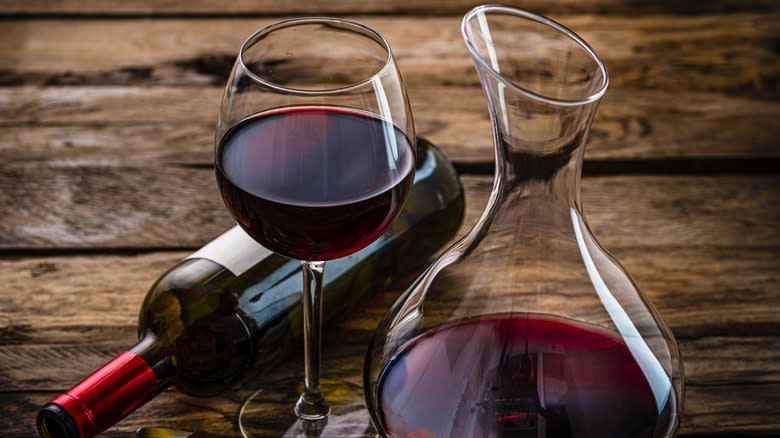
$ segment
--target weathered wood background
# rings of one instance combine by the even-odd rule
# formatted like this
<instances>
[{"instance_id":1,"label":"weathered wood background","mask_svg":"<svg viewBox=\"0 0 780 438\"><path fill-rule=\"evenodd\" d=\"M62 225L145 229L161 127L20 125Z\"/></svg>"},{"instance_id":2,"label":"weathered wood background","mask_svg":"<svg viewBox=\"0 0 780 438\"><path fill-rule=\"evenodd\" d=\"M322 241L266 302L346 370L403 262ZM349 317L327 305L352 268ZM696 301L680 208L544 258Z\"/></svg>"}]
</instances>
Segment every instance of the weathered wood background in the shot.
<instances>
[{"instance_id":1,"label":"weathered wood background","mask_svg":"<svg viewBox=\"0 0 780 438\"><path fill-rule=\"evenodd\" d=\"M179 259L232 224L218 197L211 169L213 130L222 87L242 39L259 27L285 16L325 14L352 17L384 33L393 46L408 84L419 132L441 146L461 170L468 195L467 229L481 210L489 192L492 171L489 124L478 81L459 34L459 19L475 1L393 0L232 1L6 0L0 2L0 414L0 437L31 437L37 408L134 341L136 312L151 281ZM584 194L587 215L596 235L628 268L674 330L685 362L687 387L681 436L780 436L780 146L780 3L771 0L657 1L599 0L532 0L514 3L560 20L589 40L606 60L612 83L595 121L585 163ZM365 302L365 310L327 327L324 364L329 384L355 412L335 435L365 434L366 414L360 407L362 356L377 320L398 293L399 284ZM130 436L138 426L166 426L238 437L235 415L251 388L217 398L197 399L169 390L106 433L110 436ZM288 365L253 382L268 401L268 436L281 436L290 425L289 411L302 373L300 359L291 358Z\"/></svg>"}]
</instances>

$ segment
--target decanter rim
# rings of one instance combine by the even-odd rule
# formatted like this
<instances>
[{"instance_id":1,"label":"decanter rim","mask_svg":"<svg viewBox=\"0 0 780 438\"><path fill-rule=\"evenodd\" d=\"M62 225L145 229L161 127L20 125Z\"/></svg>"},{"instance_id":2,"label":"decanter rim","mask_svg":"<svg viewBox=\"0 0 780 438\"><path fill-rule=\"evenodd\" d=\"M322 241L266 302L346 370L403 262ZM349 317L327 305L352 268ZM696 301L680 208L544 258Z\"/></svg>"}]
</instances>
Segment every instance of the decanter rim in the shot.
<instances>
[{"instance_id":1,"label":"decanter rim","mask_svg":"<svg viewBox=\"0 0 780 438\"><path fill-rule=\"evenodd\" d=\"M495 4L478 6L470 10L462 19L461 30L465 43L473 59L511 89L531 99L552 105L569 107L589 104L600 100L608 88L609 79L606 65L594 48L575 32L563 25L549 18L521 9ZM513 15L531 20L560 32L570 38L586 51L591 58L595 61L603 77L601 86L595 91L586 97L578 99L560 99L547 96L536 93L520 86L505 77L484 59L473 42L473 36L467 24L476 16L487 12L495 12Z\"/></svg>"}]
</instances>

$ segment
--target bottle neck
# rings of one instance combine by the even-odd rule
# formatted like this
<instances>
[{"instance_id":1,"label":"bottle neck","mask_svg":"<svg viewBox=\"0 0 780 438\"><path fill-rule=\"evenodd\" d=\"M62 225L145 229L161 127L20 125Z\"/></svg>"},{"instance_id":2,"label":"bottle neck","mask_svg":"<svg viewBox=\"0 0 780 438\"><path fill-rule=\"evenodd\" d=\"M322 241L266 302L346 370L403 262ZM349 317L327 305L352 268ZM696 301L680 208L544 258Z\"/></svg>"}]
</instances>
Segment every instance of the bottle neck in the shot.
<instances>
[{"instance_id":1,"label":"bottle neck","mask_svg":"<svg viewBox=\"0 0 780 438\"><path fill-rule=\"evenodd\" d=\"M146 330L144 335L137 344L130 348L129 352L134 354L144 360L151 368L155 375L160 388L164 389L170 386L176 376L176 371L171 354L170 348L159 342L157 336L150 330Z\"/></svg>"},{"instance_id":2,"label":"bottle neck","mask_svg":"<svg viewBox=\"0 0 780 438\"><path fill-rule=\"evenodd\" d=\"M158 356L152 353L159 350L154 335L150 333L130 350L121 353L73 387L51 400L38 414L37 423L39 434L43 437L90 438L100 433L155 397L171 380L167 378L160 381L156 373L157 370L167 372L166 360L157 360L155 364L147 362L145 355L150 358Z\"/></svg>"}]
</instances>

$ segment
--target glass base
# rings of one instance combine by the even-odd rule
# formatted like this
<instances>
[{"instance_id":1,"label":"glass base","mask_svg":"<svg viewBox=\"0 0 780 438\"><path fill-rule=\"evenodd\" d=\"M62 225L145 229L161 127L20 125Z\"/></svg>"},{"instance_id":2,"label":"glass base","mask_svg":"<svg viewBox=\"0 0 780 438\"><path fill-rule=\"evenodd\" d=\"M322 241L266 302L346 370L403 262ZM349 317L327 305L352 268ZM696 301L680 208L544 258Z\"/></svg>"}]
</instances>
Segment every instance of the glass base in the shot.
<instances>
[{"instance_id":1,"label":"glass base","mask_svg":"<svg viewBox=\"0 0 780 438\"><path fill-rule=\"evenodd\" d=\"M323 393L327 395L331 405L330 414L323 419L315 420L306 420L298 417L293 406L293 398L286 402L282 399L289 397L280 397L279 388L264 390L260 389L251 394L241 406L238 418L238 428L243 438L256 438L274 436L281 436L285 438L296 438L375 437L376 434L364 405L361 391L346 382L322 381Z\"/></svg>"},{"instance_id":2,"label":"glass base","mask_svg":"<svg viewBox=\"0 0 780 438\"><path fill-rule=\"evenodd\" d=\"M295 414L302 420L316 421L326 419L330 413L330 408L328 404L319 392L318 392L313 400L305 393L301 395L295 405L294 410Z\"/></svg>"}]
</instances>

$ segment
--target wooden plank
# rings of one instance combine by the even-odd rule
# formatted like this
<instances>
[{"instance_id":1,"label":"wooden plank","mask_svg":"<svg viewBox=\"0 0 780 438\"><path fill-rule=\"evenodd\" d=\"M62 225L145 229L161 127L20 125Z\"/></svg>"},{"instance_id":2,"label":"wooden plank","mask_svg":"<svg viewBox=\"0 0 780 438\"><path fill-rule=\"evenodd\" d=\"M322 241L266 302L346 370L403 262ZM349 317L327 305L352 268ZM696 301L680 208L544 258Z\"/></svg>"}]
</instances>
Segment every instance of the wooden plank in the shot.
<instances>
[{"instance_id":1,"label":"wooden plank","mask_svg":"<svg viewBox=\"0 0 780 438\"><path fill-rule=\"evenodd\" d=\"M1 320L5 330L0 338L0 344L48 344L50 339L60 343L79 343L89 327L104 327L107 331L98 337L85 339L92 344L110 339L113 328L122 330L135 325L137 312L145 292L159 275L186 255L187 251L129 255L75 255L0 259L0 276L4 281L0 294L2 298ZM780 263L777 247L763 248L747 246L720 248L714 246L645 248L639 247L614 247L614 253L673 326L678 336L684 338L773 335L771 324L780 322L780 315L774 305L780 294L776 287L780 273ZM349 330L373 330L377 320L392 303L399 291L391 291L364 304L361 315L339 324ZM748 329L765 324L766 330L751 333ZM469 219L461 229L462 234L473 221ZM123 339L115 348L127 343L127 337Z\"/></svg>"},{"instance_id":2,"label":"wooden plank","mask_svg":"<svg viewBox=\"0 0 780 438\"><path fill-rule=\"evenodd\" d=\"M135 316L145 290L159 274L187 253L183 252L163 252L140 255L13 257L0 261L0 276L6 286L0 290L0 359L0 387L8 391L41 391L65 388L134 341ZM677 336L686 366L688 384L695 386L728 385L732 388L758 383L773 384L780 376L778 364L780 317L775 304L778 298L777 285L780 266L776 248L695 246L691 247L623 247L614 252L657 306ZM378 319L401 291L392 288L364 301L361 310L329 326L326 349L339 364L347 362L361 363L363 352ZM703 402L699 409L690 411L691 418L704 424L714 416ZM359 385L359 365L352 364L342 378ZM731 409L735 393L722 394L717 409ZM736 423L737 429L752 422ZM285 374L278 379L292 379ZM690 410L691 398L689 390L688 405Z\"/></svg>"},{"instance_id":3,"label":"wooden plank","mask_svg":"<svg viewBox=\"0 0 780 438\"><path fill-rule=\"evenodd\" d=\"M686 393L686 410L681 421L680 437L745 436L776 436L780 428L780 383L757 385L688 386ZM220 437L240 437L236 422L236 416L242 402L252 392L244 390L212 398L196 398L172 391L163 393L101 436L114 437L127 437L139 427L159 426L210 432ZM362 404L362 394L350 374L336 372L333 367L338 364L328 360L326 355L325 366L331 365L329 378L324 381L324 390L332 395L338 393L340 405L334 406L334 413L322 438L371 438L375 436L368 427L369 417ZM264 402L261 421L267 426L267 436L281 436L294 425L290 407L295 403L300 378L282 378L275 380L270 377L254 384L263 387ZM0 425L6 438L26 438L36 435L31 414L57 393L51 392L22 392L4 394L0 404L6 414L0 417ZM281 367L298 372L298 366ZM359 371L353 375L359 377ZM345 377L336 378L340 374Z\"/></svg>"},{"instance_id":4,"label":"wooden plank","mask_svg":"<svg viewBox=\"0 0 780 438\"><path fill-rule=\"evenodd\" d=\"M15 85L112 85L149 84L186 85L223 85L242 40L259 27L277 19L170 19L121 21L109 20L18 20L5 22L0 40L0 65L5 66L0 77L0 83ZM612 88L723 92L768 95L775 93L780 64L776 63L775 40L780 31L779 13L771 12L688 16L656 15L627 18L618 16L570 15L556 17L588 40L604 57L609 69ZM415 86L442 84L477 84L477 77L460 35L459 17L388 17L354 17L387 36L407 82Z\"/></svg>"},{"instance_id":5,"label":"wooden plank","mask_svg":"<svg viewBox=\"0 0 780 438\"><path fill-rule=\"evenodd\" d=\"M44 0L6 0L0 9L0 15L13 14L60 15L151 15L236 15L261 14L268 15L291 14L343 14L347 13L380 14L412 14L417 15L452 14L459 15L481 2L474 0L424 1L402 0L383 1L379 0L358 1L353 0L328 1L324 0L282 3L271 0L237 0L226 3L215 0L199 0L184 2L166 2L143 0L129 4L120 0L67 0L54 3ZM502 2L507 5L525 8L538 13L550 13L573 12L630 15L655 12L682 13L692 13L749 10L777 10L777 3L769 0L755 0L748 2L737 0L721 0L706 2L677 2L672 0L645 2L634 2L626 0L593 0L585 3L574 0L560 0L552 1L538 0L524 1L510 0Z\"/></svg>"},{"instance_id":6,"label":"wooden plank","mask_svg":"<svg viewBox=\"0 0 780 438\"><path fill-rule=\"evenodd\" d=\"M706 437L719 436L777 436L780 431L780 383L749 385L689 386L686 391L686 412L682 417L681 435Z\"/></svg>"},{"instance_id":7,"label":"wooden plank","mask_svg":"<svg viewBox=\"0 0 780 438\"><path fill-rule=\"evenodd\" d=\"M5 282L0 294L0 387L9 390L30 390L63 389L135 341L136 316L145 292L160 275L188 252L160 252L140 255L62 256L11 258L0 260L0 276ZM620 248L614 252L657 307L678 337L690 384L712 384L774 382L780 380L780 336L780 316L776 304L780 296L776 286L780 277L780 261L776 249L742 247L722 249L714 247L680 248L660 248L649 250L642 248ZM335 323L336 329L349 332L348 340L367 343L379 319L402 291L396 286L368 299L360 306L361 311ZM401 289L407 283L399 280Z\"/></svg>"},{"instance_id":8,"label":"wooden plank","mask_svg":"<svg viewBox=\"0 0 780 438\"><path fill-rule=\"evenodd\" d=\"M771 303L777 303L778 258L774 249L741 248L724 250L701 248L672 248L647 251L627 250L617 254L657 306L676 333L686 366L687 386L683 433L767 433L777 431L778 357L778 311ZM0 290L4 312L0 313L0 403L7 414L0 419L0 428L9 436L30 436L33 421L9 422L12 412L33 412L58 391L66 388L133 342L136 311L144 291L155 277L187 253L165 252L133 256L8 258L0 262L0 276L7 286ZM243 390L210 399L198 399L168 391L114 428L107 436L121 436L140 426L156 425L213 431L220 436L236 436L234 420L240 403L254 388L263 387L267 396L266 413L270 435L279 435L289 426L287 412L299 385L301 357L292 357L285 365L270 370ZM360 311L327 326L325 340L326 391L336 396L341 409L355 410L351 416L335 417L331 436L348 430L351 436L366 436L355 432L366 424L360 392L363 354L378 318L400 292L392 288L364 301ZM742 332L714 336L708 335L730 325L743 325ZM752 321L742 320L752 310Z\"/></svg>"},{"instance_id":9,"label":"wooden plank","mask_svg":"<svg viewBox=\"0 0 780 438\"><path fill-rule=\"evenodd\" d=\"M42 391L65 390L79 381L117 354L133 345L136 340L134 326L111 327L107 326L82 326L78 328L89 328L93 332L104 332L100 338L89 342L85 339L77 343L55 343L59 338L51 337L53 330L43 327L27 327L35 336L47 333L49 344L38 344L28 341L24 344L14 345L0 345L0 388L0 392L19 391ZM780 375L780 368L777 364L780 357L780 341L777 336L756 336L725 337L707 336L698 339L680 338L678 342L685 366L687 384L698 385L725 385L775 383ZM704 303L706 310L718 313L719 309L710 303ZM371 340L363 333L359 339L365 348ZM78 333L76 327L70 327L67 336L75 337ZM353 357L345 360L361 361L358 353ZM8 316L0 314L0 320ZM734 318L727 314L724 318ZM341 354L337 349L333 354Z\"/></svg>"},{"instance_id":10,"label":"wooden plank","mask_svg":"<svg viewBox=\"0 0 780 438\"><path fill-rule=\"evenodd\" d=\"M778 389L777 345L778 313L772 304L777 302L778 259L775 247L757 248L707 246L703 244L678 247L618 247L615 253L628 267L678 335L689 379L683 433L772 433L778 430L776 410ZM0 264L0 276L7 286L0 290L3 312L0 316L0 377L1 388L17 388L1 395L4 412L28 415L54 394L47 392L28 392L64 388L133 341L135 313L145 289L157 275L186 253L165 252L132 256L7 257ZM378 317L399 292L392 289L369 301L362 311L326 329L325 365L328 389L341 395L339 402L356 411L342 421L333 421L335 435L358 430L366 425L359 390L363 352ZM237 436L234 421L239 404L250 391L244 390L220 398L196 399L169 391L112 430L107 436L121 436L140 426L158 425L207 430L223 436ZM291 366L279 367L252 385L266 388L269 435L278 435L289 426L287 413L300 381L300 358L290 358ZM1 419L0 428L10 436L30 436L33 421L13 422ZM714 178L661 178L676 180L676 187L710 187ZM754 193L745 182L762 178L732 177L732 191ZM710 205L726 207L730 201L745 206L744 200L709 196ZM488 179L469 177L469 190L488 185ZM605 185L626 186L622 178L604 178ZM472 204L468 222L472 222L478 206ZM772 177L767 177L758 183L771 187ZM639 185L648 190L646 178ZM687 212L696 218L700 212Z\"/></svg>"},{"instance_id":11,"label":"wooden plank","mask_svg":"<svg viewBox=\"0 0 780 438\"><path fill-rule=\"evenodd\" d=\"M212 170L164 167L115 168L111 167L37 168L5 168L0 175L0 248L8 250L43 248L195 248L230 226L232 221L219 199ZM780 181L776 175L752 176L621 176L585 178L583 185L584 204L591 228L608 248L707 245L726 247L747 245L776 246L780 244L777 219L780 206L780 191L774 189ZM464 176L470 217L482 212L493 178Z\"/></svg>"},{"instance_id":12,"label":"wooden plank","mask_svg":"<svg viewBox=\"0 0 780 438\"><path fill-rule=\"evenodd\" d=\"M56 166L95 165L107 166L165 164L206 165L212 163L214 132L222 88L206 86L170 87L22 87L0 88L0 160L6 166L37 166L43 163ZM707 93L676 93L660 91L635 91L616 89L607 93L594 122L585 160L762 157L780 157L776 142L780 134L780 125L776 122L780 101ZM409 92L418 132L438 144L454 162L489 162L493 159L491 129L484 96L480 88L475 86L411 86Z\"/></svg>"},{"instance_id":13,"label":"wooden plank","mask_svg":"<svg viewBox=\"0 0 780 438\"><path fill-rule=\"evenodd\" d=\"M43 248L72 247L79 248L200 246L205 238L229 227L232 222L218 196L213 171L202 169L140 168L121 168L25 169L4 171L0 177L0 208L5 210L0 215L0 246L7 248Z\"/></svg>"},{"instance_id":14,"label":"wooden plank","mask_svg":"<svg viewBox=\"0 0 780 438\"><path fill-rule=\"evenodd\" d=\"M4 391L42 391L65 390L79 381L117 354L133 345L135 341L135 327L128 325L120 328L107 326L91 327L92 331L101 331L110 335L91 342L85 340L78 343L55 343L56 338L49 338L50 344L35 344L31 342L18 345L0 345L0 357L3 361L0 365L0 388ZM696 339L681 338L677 341L685 363L687 383L697 385L767 383L775 383L780 375L777 362L780 357L780 342L777 336L757 336L731 337L710 336ZM720 312L714 305L708 305L707 309L714 312ZM52 330L41 328L40 333L52 334ZM73 326L69 335L74 336L78 333ZM371 341L361 336L365 347ZM37 334L37 327L28 327ZM352 360L361 361L357 355Z\"/></svg>"}]
</instances>

